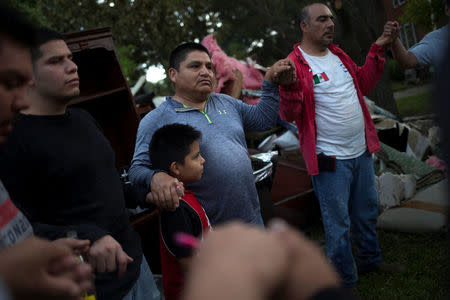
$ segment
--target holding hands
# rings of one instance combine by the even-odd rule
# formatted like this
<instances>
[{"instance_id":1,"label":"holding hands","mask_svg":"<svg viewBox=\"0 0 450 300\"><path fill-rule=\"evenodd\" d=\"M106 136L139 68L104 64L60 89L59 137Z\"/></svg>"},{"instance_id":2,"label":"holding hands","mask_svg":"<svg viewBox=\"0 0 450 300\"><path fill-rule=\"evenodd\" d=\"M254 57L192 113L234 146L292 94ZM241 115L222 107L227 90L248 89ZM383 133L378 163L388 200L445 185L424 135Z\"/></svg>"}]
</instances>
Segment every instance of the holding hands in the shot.
<instances>
[{"instance_id":1,"label":"holding hands","mask_svg":"<svg viewBox=\"0 0 450 300\"><path fill-rule=\"evenodd\" d=\"M289 59L283 59L276 62L273 66L268 68L264 79L271 82L275 84L284 85L290 85L296 81L296 69L294 63Z\"/></svg>"},{"instance_id":2,"label":"holding hands","mask_svg":"<svg viewBox=\"0 0 450 300\"><path fill-rule=\"evenodd\" d=\"M155 204L159 208L164 210L173 211L179 206L179 199L184 193L184 187L183 183L179 181L175 178L163 172L157 172L152 178L150 186L151 191L147 194L146 199L147 202Z\"/></svg>"},{"instance_id":3,"label":"holding hands","mask_svg":"<svg viewBox=\"0 0 450 300\"><path fill-rule=\"evenodd\" d=\"M397 38L399 34L400 24L396 21L388 21L384 26L384 30L381 36L377 39L375 43L379 46L385 47L393 43Z\"/></svg>"}]
</instances>

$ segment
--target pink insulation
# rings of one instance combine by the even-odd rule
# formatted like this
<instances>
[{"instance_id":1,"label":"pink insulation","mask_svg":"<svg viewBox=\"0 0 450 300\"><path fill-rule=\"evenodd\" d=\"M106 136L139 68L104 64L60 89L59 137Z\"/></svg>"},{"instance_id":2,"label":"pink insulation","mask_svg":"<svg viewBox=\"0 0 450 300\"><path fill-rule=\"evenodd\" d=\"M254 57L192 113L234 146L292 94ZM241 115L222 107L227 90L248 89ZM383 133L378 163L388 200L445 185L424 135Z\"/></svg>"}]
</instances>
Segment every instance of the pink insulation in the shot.
<instances>
[{"instance_id":1,"label":"pink insulation","mask_svg":"<svg viewBox=\"0 0 450 300\"><path fill-rule=\"evenodd\" d=\"M447 171L447 166L445 162L445 161L442 160L435 156L430 156L426 161L427 164L431 166L441 170L445 172Z\"/></svg>"},{"instance_id":2,"label":"pink insulation","mask_svg":"<svg viewBox=\"0 0 450 300\"><path fill-rule=\"evenodd\" d=\"M210 53L213 65L215 69L218 82L215 92L220 92L223 87L225 82L237 79L233 72L233 69L238 69L243 75L243 89L260 90L264 77L262 73L258 69L243 63L232 57L228 57L226 54L218 45L212 34L208 34L202 41L202 45L206 47ZM249 104L256 104L260 98L247 96L242 99L243 101Z\"/></svg>"}]
</instances>

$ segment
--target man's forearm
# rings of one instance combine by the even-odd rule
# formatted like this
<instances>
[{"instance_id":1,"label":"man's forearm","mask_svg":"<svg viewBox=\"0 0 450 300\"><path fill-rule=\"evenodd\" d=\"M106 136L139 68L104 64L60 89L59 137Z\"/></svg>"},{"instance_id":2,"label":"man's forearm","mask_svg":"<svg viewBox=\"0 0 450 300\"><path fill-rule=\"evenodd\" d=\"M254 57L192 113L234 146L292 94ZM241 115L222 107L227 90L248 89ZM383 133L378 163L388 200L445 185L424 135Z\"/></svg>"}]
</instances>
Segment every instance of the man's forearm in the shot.
<instances>
[{"instance_id":1,"label":"man's forearm","mask_svg":"<svg viewBox=\"0 0 450 300\"><path fill-rule=\"evenodd\" d=\"M278 85L268 81L264 81L262 85L262 95L257 105L252 107L255 111L253 124L259 124L252 129L259 130L266 130L271 128L276 125L277 118L279 109L279 92ZM247 114L248 117L251 114Z\"/></svg>"},{"instance_id":2,"label":"man's forearm","mask_svg":"<svg viewBox=\"0 0 450 300\"><path fill-rule=\"evenodd\" d=\"M394 58L397 62L400 67L404 69L408 69L416 67L420 64L415 56L415 55L408 51L403 45L399 38L397 38L392 44L392 53Z\"/></svg>"},{"instance_id":3,"label":"man's forearm","mask_svg":"<svg viewBox=\"0 0 450 300\"><path fill-rule=\"evenodd\" d=\"M151 169L150 168L143 165L135 164L134 164L130 167L129 171L129 175L130 181L134 184L149 187L150 185L151 180L155 172Z\"/></svg>"}]
</instances>

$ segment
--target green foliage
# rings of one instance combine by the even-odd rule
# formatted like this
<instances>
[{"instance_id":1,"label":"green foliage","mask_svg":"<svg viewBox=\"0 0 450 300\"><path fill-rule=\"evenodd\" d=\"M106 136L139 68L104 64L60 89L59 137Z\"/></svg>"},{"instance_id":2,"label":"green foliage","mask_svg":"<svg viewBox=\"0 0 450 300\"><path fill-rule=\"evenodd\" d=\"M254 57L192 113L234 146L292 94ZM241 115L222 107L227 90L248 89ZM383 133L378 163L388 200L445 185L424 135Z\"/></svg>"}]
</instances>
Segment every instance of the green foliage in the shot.
<instances>
[{"instance_id":1,"label":"green foliage","mask_svg":"<svg viewBox=\"0 0 450 300\"><path fill-rule=\"evenodd\" d=\"M15 1L11 0L7 0L6 3L7 4L21 12L31 23L39 27L44 26L49 26L45 19L40 5L39 6L40 0Z\"/></svg>"},{"instance_id":2,"label":"green foliage","mask_svg":"<svg viewBox=\"0 0 450 300\"><path fill-rule=\"evenodd\" d=\"M62 1L52 0L22 0L16 1L16 6L37 22L63 33L103 27L111 27L113 38L127 77L131 81L136 80L143 71L138 66L162 64L167 67L169 52L183 41L200 41L209 33L214 33L219 45L229 55L240 59L250 56L263 66L269 66L279 59L284 58L292 51L292 46L300 40L300 33L296 20L301 9L312 0L212 0L208 1L198 0L110 0L106 1L92 0ZM378 15L382 9L381 1L361 0L345 0L341 10L336 11L339 34L336 41L358 64L362 64L371 44L381 32L382 24L378 23ZM332 5L333 1L318 0L318 2L328 2ZM387 101L393 102L392 96ZM374 101L382 97L374 97Z\"/></svg>"},{"instance_id":3,"label":"green foliage","mask_svg":"<svg viewBox=\"0 0 450 300\"><path fill-rule=\"evenodd\" d=\"M395 59L389 58L387 60L387 65L389 69L389 71L390 79L393 80L401 81L405 79L404 72L398 65Z\"/></svg>"},{"instance_id":4,"label":"green foliage","mask_svg":"<svg viewBox=\"0 0 450 300\"><path fill-rule=\"evenodd\" d=\"M135 51L135 47L133 45L129 45L127 46L121 46L117 48L117 54L119 58L123 71L128 81L135 81L142 75L144 71L143 68L138 68L138 63L135 62L132 58L133 52Z\"/></svg>"},{"instance_id":5,"label":"green foliage","mask_svg":"<svg viewBox=\"0 0 450 300\"><path fill-rule=\"evenodd\" d=\"M416 25L425 28L427 32L433 30L434 25L439 27L449 21L444 12L444 6L442 0L409 0L406 9L400 20L403 23L412 23ZM434 24L433 24L431 16L434 16Z\"/></svg>"}]
</instances>

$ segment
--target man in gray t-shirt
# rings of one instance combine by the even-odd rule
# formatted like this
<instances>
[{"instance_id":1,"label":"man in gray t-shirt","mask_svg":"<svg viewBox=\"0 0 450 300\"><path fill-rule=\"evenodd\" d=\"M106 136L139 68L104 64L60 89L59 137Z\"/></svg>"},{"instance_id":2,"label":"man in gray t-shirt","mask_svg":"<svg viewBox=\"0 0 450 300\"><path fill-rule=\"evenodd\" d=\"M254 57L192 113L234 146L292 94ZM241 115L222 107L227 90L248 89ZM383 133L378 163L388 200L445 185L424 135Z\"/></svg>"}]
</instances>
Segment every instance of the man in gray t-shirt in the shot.
<instances>
[{"instance_id":1,"label":"man in gray t-shirt","mask_svg":"<svg viewBox=\"0 0 450 300\"><path fill-rule=\"evenodd\" d=\"M200 147L202 155L205 159L204 172L201 180L186 187L194 193L205 210L213 226L236 219L247 223L262 224L258 198L244 134L245 130L259 131L269 129L274 126L278 116L279 104L278 84L291 84L295 79L295 68L291 60L280 60L267 71L262 88L262 96L260 102L253 107L226 95L212 93L215 80L213 65L209 52L203 45L196 43L183 43L173 50L169 60L169 76L175 87L175 95L167 98L165 102L142 119L137 134L135 152L129 172L131 181L146 188L151 187L147 199L164 210L175 210L179 205L179 193L183 188L178 180L162 171L153 168L148 151L148 146L154 131L165 124L176 123L188 124L202 132Z\"/></svg>"},{"instance_id":2,"label":"man in gray t-shirt","mask_svg":"<svg viewBox=\"0 0 450 300\"><path fill-rule=\"evenodd\" d=\"M403 46L399 38L397 37L392 44L392 52L395 59L401 68L406 69L413 68L419 66L438 66L442 63L446 49L448 48L449 34L449 26L448 24L427 34L421 41L408 50ZM449 18L450 23L450 0L446 0L445 9L445 13ZM387 22L385 26L399 26L397 22Z\"/></svg>"}]
</instances>

